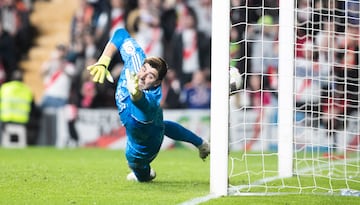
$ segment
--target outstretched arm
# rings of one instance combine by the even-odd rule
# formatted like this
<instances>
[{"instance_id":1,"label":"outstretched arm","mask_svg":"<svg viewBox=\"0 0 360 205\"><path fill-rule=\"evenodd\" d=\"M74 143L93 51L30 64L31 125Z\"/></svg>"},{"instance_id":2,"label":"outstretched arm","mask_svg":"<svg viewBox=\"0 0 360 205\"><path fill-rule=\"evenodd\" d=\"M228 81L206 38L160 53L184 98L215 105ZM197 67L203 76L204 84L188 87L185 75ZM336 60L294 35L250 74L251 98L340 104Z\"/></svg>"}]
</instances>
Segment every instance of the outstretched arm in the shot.
<instances>
[{"instance_id":1,"label":"outstretched arm","mask_svg":"<svg viewBox=\"0 0 360 205\"><path fill-rule=\"evenodd\" d=\"M116 47L112 42L108 42L105 47L103 51L102 56L104 56L104 55L109 57L112 58L112 57L118 49Z\"/></svg>"},{"instance_id":2,"label":"outstretched arm","mask_svg":"<svg viewBox=\"0 0 360 205\"><path fill-rule=\"evenodd\" d=\"M130 36L126 29L121 28L116 30L110 41L116 48L120 53L122 59L124 63L124 69L130 69L131 73L137 73L140 69L146 57L144 51L136 41L135 39Z\"/></svg>"},{"instance_id":3,"label":"outstretched arm","mask_svg":"<svg viewBox=\"0 0 360 205\"><path fill-rule=\"evenodd\" d=\"M103 83L105 78L110 82L114 82L113 78L108 70L109 65L113 55L117 52L120 52L121 55L126 64L129 64L126 62L130 62L134 61L130 59L134 53L131 47L125 45L128 45L127 41L130 40L136 44L136 42L134 41L126 30L122 28L115 31L115 32L109 41L106 45L103 51L101 56L95 64L87 67L93 77L93 81L96 82ZM133 66L131 67L137 71L135 67ZM125 67L129 67L129 65L125 65ZM140 47L137 44L136 47ZM123 48L124 46L129 48Z\"/></svg>"}]
</instances>

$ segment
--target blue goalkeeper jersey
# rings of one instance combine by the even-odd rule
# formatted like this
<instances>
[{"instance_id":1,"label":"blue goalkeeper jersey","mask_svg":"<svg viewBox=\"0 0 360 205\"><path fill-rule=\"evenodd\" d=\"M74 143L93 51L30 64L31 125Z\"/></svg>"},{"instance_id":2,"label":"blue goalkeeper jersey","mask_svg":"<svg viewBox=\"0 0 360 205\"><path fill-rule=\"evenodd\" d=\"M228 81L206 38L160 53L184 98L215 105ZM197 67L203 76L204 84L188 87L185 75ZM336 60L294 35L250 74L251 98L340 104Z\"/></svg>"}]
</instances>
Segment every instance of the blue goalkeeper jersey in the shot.
<instances>
[{"instance_id":1,"label":"blue goalkeeper jersey","mask_svg":"<svg viewBox=\"0 0 360 205\"><path fill-rule=\"evenodd\" d=\"M126 68L130 70L130 72L137 73L143 64L146 57L143 50L125 29L118 29L114 34L110 40L118 49L124 62L124 66L119 78L116 90L115 97L116 103L122 124L125 126L128 139L127 142L127 153L130 149L133 157L141 159L152 158L157 154L162 144L164 134L163 113L160 104L162 95L161 90L161 86L147 90L143 90L143 94L141 99L135 102L131 101L130 94L127 88L125 73Z\"/></svg>"}]
</instances>

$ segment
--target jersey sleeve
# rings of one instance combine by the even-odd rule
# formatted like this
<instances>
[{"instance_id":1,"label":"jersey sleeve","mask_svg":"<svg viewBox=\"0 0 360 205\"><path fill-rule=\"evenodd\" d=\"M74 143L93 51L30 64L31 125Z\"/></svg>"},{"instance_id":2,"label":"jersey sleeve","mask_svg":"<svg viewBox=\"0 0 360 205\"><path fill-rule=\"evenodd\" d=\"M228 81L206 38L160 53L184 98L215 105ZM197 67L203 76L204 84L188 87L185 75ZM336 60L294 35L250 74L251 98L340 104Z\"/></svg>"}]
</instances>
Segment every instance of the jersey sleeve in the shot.
<instances>
[{"instance_id":1,"label":"jersey sleeve","mask_svg":"<svg viewBox=\"0 0 360 205\"><path fill-rule=\"evenodd\" d=\"M158 117L157 114L160 107L161 93L161 89L162 88L158 87L154 89L149 91L145 92L140 100L134 102L135 107L134 105L132 112L133 116L138 120L145 123L148 122L153 121Z\"/></svg>"},{"instance_id":2,"label":"jersey sleeve","mask_svg":"<svg viewBox=\"0 0 360 205\"><path fill-rule=\"evenodd\" d=\"M137 73L140 69L143 63L146 56L143 50L138 44L130 35L127 31L126 29L122 28L116 30L114 34L110 40L111 44L112 42L120 52L121 57L123 60L125 69L130 69L131 72Z\"/></svg>"}]
</instances>

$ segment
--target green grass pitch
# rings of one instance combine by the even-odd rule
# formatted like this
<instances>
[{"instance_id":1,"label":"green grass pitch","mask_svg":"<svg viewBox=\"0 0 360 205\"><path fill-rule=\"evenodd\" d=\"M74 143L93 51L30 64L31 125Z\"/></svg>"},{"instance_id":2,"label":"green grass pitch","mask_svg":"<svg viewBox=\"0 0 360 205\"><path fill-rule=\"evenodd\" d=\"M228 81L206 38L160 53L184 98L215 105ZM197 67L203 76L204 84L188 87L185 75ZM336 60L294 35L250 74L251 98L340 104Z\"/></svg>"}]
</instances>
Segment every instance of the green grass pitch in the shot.
<instances>
[{"instance_id":1,"label":"green grass pitch","mask_svg":"<svg viewBox=\"0 0 360 205\"><path fill-rule=\"evenodd\" d=\"M32 204L36 205L47 204L134 204L138 205L147 204L162 205L180 204L195 198L208 195L209 189L210 164L209 159L204 162L199 158L196 150L184 148L162 151L152 164L157 173L157 177L152 183L142 183L130 182L125 179L129 172L123 150L113 150L86 148L78 149L58 149L50 147L31 147L23 149L8 149L0 148L0 204ZM350 204L360 204L360 197L352 197L308 195L283 195L281 196L251 196L223 197L207 201L201 204L285 204L314 204L319 205Z\"/></svg>"}]
</instances>

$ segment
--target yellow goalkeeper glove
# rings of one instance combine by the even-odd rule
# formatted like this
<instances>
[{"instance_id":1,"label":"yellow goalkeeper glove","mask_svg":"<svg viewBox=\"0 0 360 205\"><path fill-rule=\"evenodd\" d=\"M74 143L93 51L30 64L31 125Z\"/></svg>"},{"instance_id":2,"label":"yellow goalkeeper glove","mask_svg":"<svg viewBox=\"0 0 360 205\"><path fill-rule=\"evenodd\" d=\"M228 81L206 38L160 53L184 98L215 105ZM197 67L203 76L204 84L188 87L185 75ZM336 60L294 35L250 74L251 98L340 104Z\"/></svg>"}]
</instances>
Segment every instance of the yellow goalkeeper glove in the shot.
<instances>
[{"instance_id":1,"label":"yellow goalkeeper glove","mask_svg":"<svg viewBox=\"0 0 360 205\"><path fill-rule=\"evenodd\" d=\"M138 82L138 78L135 73L130 73L129 69L126 69L125 72L127 82L127 86L128 90L131 95L132 100L135 101L139 100L141 98L142 94L141 90L139 88Z\"/></svg>"},{"instance_id":2,"label":"yellow goalkeeper glove","mask_svg":"<svg viewBox=\"0 0 360 205\"><path fill-rule=\"evenodd\" d=\"M108 69L109 63L110 65L111 58L107 56L103 55L102 55L96 63L87 67L87 70L89 70L91 75L93 76L93 81L95 82L102 83L100 84L104 83L105 76L109 82L113 83L114 81L112 76Z\"/></svg>"}]
</instances>

